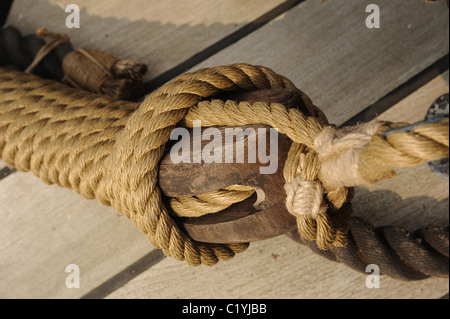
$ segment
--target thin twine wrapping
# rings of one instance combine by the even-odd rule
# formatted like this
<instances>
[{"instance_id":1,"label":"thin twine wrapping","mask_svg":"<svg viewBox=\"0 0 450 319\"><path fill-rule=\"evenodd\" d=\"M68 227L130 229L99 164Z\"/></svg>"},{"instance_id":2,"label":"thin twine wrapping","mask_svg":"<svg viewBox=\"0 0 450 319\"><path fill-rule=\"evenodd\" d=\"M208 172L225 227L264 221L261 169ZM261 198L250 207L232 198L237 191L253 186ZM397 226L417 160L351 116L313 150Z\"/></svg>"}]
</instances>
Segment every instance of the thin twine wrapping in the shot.
<instances>
[{"instance_id":1,"label":"thin twine wrapping","mask_svg":"<svg viewBox=\"0 0 450 319\"><path fill-rule=\"evenodd\" d=\"M50 53L53 49L60 45L64 43L71 45L70 39L67 34L50 32L46 28L42 28L37 31L37 35L41 37L47 37L51 39L51 40L41 47L34 58L32 62L26 69L24 72L29 73Z\"/></svg>"}]
</instances>

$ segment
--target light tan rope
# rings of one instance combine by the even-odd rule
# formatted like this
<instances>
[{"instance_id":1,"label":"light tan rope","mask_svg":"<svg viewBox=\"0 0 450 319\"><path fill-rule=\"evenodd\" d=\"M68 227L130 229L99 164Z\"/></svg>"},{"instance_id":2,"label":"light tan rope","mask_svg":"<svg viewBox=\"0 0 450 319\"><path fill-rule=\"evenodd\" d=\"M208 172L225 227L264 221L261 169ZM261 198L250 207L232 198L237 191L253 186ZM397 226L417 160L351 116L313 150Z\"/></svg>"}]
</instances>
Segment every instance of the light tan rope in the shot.
<instances>
[{"instance_id":1,"label":"light tan rope","mask_svg":"<svg viewBox=\"0 0 450 319\"><path fill-rule=\"evenodd\" d=\"M392 167L407 166L427 160L448 156L448 121L415 129L406 135L402 131L385 137L381 134L391 126L373 122L352 128L337 129L329 125L319 110L311 116L306 116L296 109L287 109L281 104L254 103L213 100L205 100L221 93L236 90L249 90L286 87L296 89L289 80L264 67L244 64L216 67L183 74L151 94L140 104L119 101L73 89L51 81L44 81L32 75L0 69L0 156L6 163L23 171L31 171L46 182L73 189L87 198L95 198L105 205L110 205L133 222L144 233L155 247L163 250L165 254L193 265L212 265L221 260L227 260L246 249L249 244L211 244L195 242L180 229L163 203L158 183L158 165L172 130L182 121L191 126L194 120L201 120L202 126L264 124L274 127L293 140L284 169L284 173L291 211L297 218L300 233L307 239L316 240L320 248L344 245L348 218L352 211L350 203L355 174L364 182L373 182L390 175ZM221 198L212 193L196 196L203 203L233 200L237 198L224 193ZM332 169L333 165L341 169L348 157L352 161L350 178L339 176L339 171ZM396 136L403 136L413 148L404 146ZM309 108L315 108L305 95ZM310 198L305 202L296 196Z\"/></svg>"},{"instance_id":2,"label":"light tan rope","mask_svg":"<svg viewBox=\"0 0 450 319\"><path fill-rule=\"evenodd\" d=\"M370 183L374 183L382 179L391 177L395 174L392 169L399 167L408 167L418 165L426 161L434 160L449 157L449 118L447 117L437 123L422 124L413 128L409 131L399 131L384 137L383 132L395 127L403 126L405 123L388 124L379 128L372 138L370 142L362 149L358 164L358 172Z\"/></svg>"},{"instance_id":3,"label":"light tan rope","mask_svg":"<svg viewBox=\"0 0 450 319\"><path fill-rule=\"evenodd\" d=\"M296 190L302 185L297 181L301 179L310 185L310 189L323 191L317 176L319 169L319 162L317 158L317 153L312 151L316 137L323 129L327 119L310 116L306 116L296 109L286 109L282 104L276 103L269 104L261 102L252 103L244 102L238 103L231 100L225 102L221 100L201 101L197 106L191 108L185 118L187 126L192 126L194 120L201 118L203 127L209 126L224 125L236 126L251 124L261 124L270 125L293 140L283 172L286 183L285 188L288 196L287 209L296 216L299 227L299 232L306 238L317 241L317 245L323 249L328 249L330 245L341 246L345 244L348 224L342 221L341 213L338 213L348 201L348 192L347 187L327 188L327 198L330 203L330 207L322 200L324 193L316 194L309 192L307 199L302 198L305 194L304 190ZM307 207L314 208L314 201L319 201L316 211L312 214L306 211ZM346 206L346 216L351 214L351 210ZM307 157L307 162L301 160L303 156Z\"/></svg>"},{"instance_id":4,"label":"light tan rope","mask_svg":"<svg viewBox=\"0 0 450 319\"><path fill-rule=\"evenodd\" d=\"M200 194L192 197L190 196L173 198L171 201L171 208L181 217L199 217L204 215L221 211L235 203L240 202L250 197L255 191L252 187L239 185L231 185L221 190Z\"/></svg>"},{"instance_id":5,"label":"light tan rope","mask_svg":"<svg viewBox=\"0 0 450 319\"><path fill-rule=\"evenodd\" d=\"M111 99L70 88L55 82L42 80L32 75L0 69L0 154L7 164L24 171L31 171L46 182L73 189L87 198L96 198L104 204L113 206L116 210L128 218L147 235L150 242L166 254L180 260L185 260L192 265L212 265L221 260L228 260L236 254L245 250L248 244L209 244L194 242L177 225L162 202L160 189L157 185L158 163L164 151L164 146L176 124L182 120L187 110L204 98L226 91L294 87L289 80L264 67L237 64L229 66L206 69L183 75L168 83L150 95L140 105Z\"/></svg>"},{"instance_id":6,"label":"light tan rope","mask_svg":"<svg viewBox=\"0 0 450 319\"><path fill-rule=\"evenodd\" d=\"M385 139L381 134L390 128L407 124L399 123L392 125L377 121L360 124L352 127L336 128L332 126L322 126L316 117L306 117L295 109L286 110L281 104L254 103L214 100L201 102L190 110L186 116L186 124L192 127L194 119L203 118L208 119L202 122L202 126L228 125L232 126L261 123L277 128L279 132L287 135L294 141L285 164L284 171L287 209L298 219L299 231L305 238L316 241L319 248L326 249L331 245L338 246L344 245L348 225L343 217L352 214L350 205L344 206L352 199L348 192L348 187L373 183L385 178L390 178L394 176L393 168L417 165L425 161L448 157L448 118L436 124L426 124L418 126L409 132L396 132ZM173 209L177 212L183 210L180 203ZM331 207L323 200L324 193ZM382 174L374 179L373 174ZM226 205L225 198L221 205ZM184 205L190 206L187 200ZM341 208L346 212L339 212Z\"/></svg>"}]
</instances>

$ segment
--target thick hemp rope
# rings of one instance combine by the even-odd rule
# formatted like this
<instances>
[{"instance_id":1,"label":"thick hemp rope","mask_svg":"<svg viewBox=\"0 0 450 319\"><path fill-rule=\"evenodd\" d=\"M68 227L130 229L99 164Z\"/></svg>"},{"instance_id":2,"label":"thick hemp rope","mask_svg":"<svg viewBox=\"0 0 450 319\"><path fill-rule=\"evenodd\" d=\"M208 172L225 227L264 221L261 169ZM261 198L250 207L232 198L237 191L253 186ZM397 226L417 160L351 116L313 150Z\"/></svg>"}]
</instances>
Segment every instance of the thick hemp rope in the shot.
<instances>
[{"instance_id":1,"label":"thick hemp rope","mask_svg":"<svg viewBox=\"0 0 450 319\"><path fill-rule=\"evenodd\" d=\"M374 121L352 128L338 129L328 125L323 113L315 107L306 95L302 95L311 115L307 116L296 109L286 109L282 104L252 103L215 100L206 101L222 92L275 88L296 88L289 80L265 67L242 64L229 66L215 67L181 75L151 94L140 104L119 101L69 88L52 81L43 81L34 76L0 69L0 155L6 163L23 171L31 171L46 182L73 189L87 198L96 198L105 205L111 205L143 231L154 246L163 250L165 254L193 265L211 265L231 258L237 253L245 250L248 244L211 244L195 242L178 227L164 204L158 184L158 163L164 153L172 129L183 120L189 126L195 120L201 120L202 126L215 125L240 125L258 123L271 125L294 140L284 170L288 197L287 205L297 217L300 235L315 241L321 249L344 245L351 208L352 187L356 181L373 182L392 175L391 168L418 164L426 160L448 156L448 120L433 126L432 131L438 130L438 134L421 131L407 136L417 142L419 153L409 150L405 156L402 147L394 143L396 133L381 141L382 132L387 126ZM365 161L373 163L371 147L391 148L400 154L382 165L376 175L372 171L378 166L364 167ZM351 174L343 178L332 167L343 167L350 158ZM311 198L309 205L296 200L306 194ZM430 143L439 147L426 147ZM386 139L389 145L382 146Z\"/></svg>"},{"instance_id":2,"label":"thick hemp rope","mask_svg":"<svg viewBox=\"0 0 450 319\"><path fill-rule=\"evenodd\" d=\"M261 102L251 103L245 102L237 103L231 100L225 102L220 100L201 101L197 106L190 109L185 119L187 126L192 126L194 119L202 118L201 125L205 127L219 125L225 125L236 126L250 124L266 124L278 129L279 133L285 134L293 140L283 172L286 184L288 210L296 216L300 233L309 240L316 240L321 249L327 249L330 245L341 246L345 245L346 232L348 228L347 218L351 215L351 206L342 207L350 199L347 188L343 187L328 188L326 197L328 204L323 199L324 192L317 178L319 165L316 152L312 151L315 138L327 123L323 113L316 111L316 116L306 116L296 109L286 109L282 104L276 103L269 104ZM297 183L299 179L312 186L304 188L307 190L313 188L312 201L305 193L304 189ZM296 205L300 208L294 210L291 204L294 197L303 201L304 205ZM304 98L304 102L311 111L315 108L309 98ZM320 213L315 211L311 214L310 210L318 200ZM305 166L301 170L301 165Z\"/></svg>"},{"instance_id":3,"label":"thick hemp rope","mask_svg":"<svg viewBox=\"0 0 450 319\"><path fill-rule=\"evenodd\" d=\"M208 244L194 242L178 227L162 202L161 193L157 184L158 162L164 152L164 146L176 124L182 120L187 110L205 98L225 91L270 88L295 87L290 81L266 68L241 64L231 66L200 70L196 72L182 75L151 94L140 104L119 101L73 89L52 81L45 81L31 75L0 69L0 154L6 163L23 171L31 171L46 182L73 189L87 198L96 198L105 205L110 205L129 219L146 234L152 245L163 250L165 254L193 265L205 264L209 265L232 258L236 253L244 251L249 244Z\"/></svg>"},{"instance_id":4,"label":"thick hemp rope","mask_svg":"<svg viewBox=\"0 0 450 319\"><path fill-rule=\"evenodd\" d=\"M437 123L420 125L407 132L399 131L385 138L381 135L388 129L405 125L405 123L392 124L375 121L354 126L338 129L333 126L322 127L317 117L305 117L295 109L287 110L280 104L254 103L214 100L201 102L186 114L186 124L191 127L194 119L203 118L202 126L228 125L234 126L261 123L278 128L279 132L288 135L294 142L284 168L284 176L286 181L287 205L288 211L298 217L299 232L304 238L315 241L319 248L324 249L345 244L346 232L348 228L347 218L351 215L351 206L347 205L342 211L336 213L345 203L350 201L347 187L374 183L384 178L391 178L396 174L391 170L397 167L414 166L428 160L448 157L448 118ZM172 206L175 211L200 209L198 202L185 200L181 209L181 203ZM223 196L220 203L224 205L234 203ZM205 197L200 205L206 206ZM329 203L323 200L324 192ZM331 203L332 209L327 208Z\"/></svg>"}]
</instances>

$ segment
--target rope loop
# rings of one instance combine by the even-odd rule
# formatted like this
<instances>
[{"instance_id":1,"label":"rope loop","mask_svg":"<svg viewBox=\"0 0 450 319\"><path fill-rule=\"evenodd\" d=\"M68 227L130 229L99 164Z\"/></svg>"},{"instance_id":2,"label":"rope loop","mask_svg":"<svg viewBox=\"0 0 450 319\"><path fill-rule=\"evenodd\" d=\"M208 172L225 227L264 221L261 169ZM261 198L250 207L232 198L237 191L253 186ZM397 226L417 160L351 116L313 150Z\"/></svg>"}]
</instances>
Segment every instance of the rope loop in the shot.
<instances>
[{"instance_id":1,"label":"rope loop","mask_svg":"<svg viewBox=\"0 0 450 319\"><path fill-rule=\"evenodd\" d=\"M30 74L20 73L0 68L0 156L6 163L23 171L31 171L46 182L73 189L87 198L95 198L105 205L110 205L133 222L148 238L152 245L178 260L186 260L189 265L213 265L220 260L228 260L247 248L249 244L210 244L193 241L174 221L171 210L165 206L158 182L158 165L173 129L181 123L192 127L194 120L201 120L202 126L262 124L270 125L293 140L283 172L288 210L296 217L300 235L307 239L314 240L321 249L345 245L349 218L352 212L351 200L353 196L352 186L375 182L392 175L392 168L415 165L427 160L448 157L448 118L437 123L420 125L407 132L401 130L386 137L382 134L395 124L373 121L352 127L338 128L329 124L323 114L304 93L297 89L291 81L265 67L245 64L235 64L198 70L181 75L147 96L141 104L117 100L85 92L51 81L42 80ZM298 90L311 114L306 115L295 108L288 108L278 103L221 101L213 98L217 95L232 91L266 89L287 88ZM196 204L201 203L205 212L215 212L208 203L231 202L247 198L252 191L231 185L220 194L198 194ZM192 200L174 200L183 205ZM198 214L190 210L184 214Z\"/></svg>"}]
</instances>

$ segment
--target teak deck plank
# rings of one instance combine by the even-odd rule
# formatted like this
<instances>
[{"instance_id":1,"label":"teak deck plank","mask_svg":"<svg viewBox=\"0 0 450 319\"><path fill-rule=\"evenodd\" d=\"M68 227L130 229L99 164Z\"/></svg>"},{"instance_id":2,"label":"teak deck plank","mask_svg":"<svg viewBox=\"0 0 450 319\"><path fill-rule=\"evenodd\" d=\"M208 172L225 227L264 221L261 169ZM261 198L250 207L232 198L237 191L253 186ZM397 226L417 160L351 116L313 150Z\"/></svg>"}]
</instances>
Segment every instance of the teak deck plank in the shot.
<instances>
[{"instance_id":1,"label":"teak deck plank","mask_svg":"<svg viewBox=\"0 0 450 319\"><path fill-rule=\"evenodd\" d=\"M239 62L264 65L287 77L311 98L314 103L324 111L330 122L339 125L382 97L417 73L448 53L449 22L445 4L440 2L432 6L420 0L408 1L397 1L379 0L375 2L363 1L329 1L313 0L305 1L242 40L228 47L196 66L195 69ZM377 3L380 9L380 29L366 29L365 20L368 14L365 10L367 3Z\"/></svg>"},{"instance_id":2,"label":"teak deck plank","mask_svg":"<svg viewBox=\"0 0 450 319\"><path fill-rule=\"evenodd\" d=\"M1 258L0 263L0 298L77 298L86 293L152 249L147 240L140 231L110 207L103 206L99 202L86 200L72 191L55 186L47 186L30 173L14 173L0 181L0 193L1 213L3 220L0 233ZM68 289L65 285L66 277L70 274L65 272L68 264L77 264L80 268L81 280L79 289Z\"/></svg>"}]
</instances>

